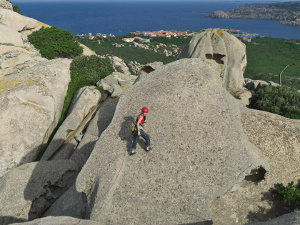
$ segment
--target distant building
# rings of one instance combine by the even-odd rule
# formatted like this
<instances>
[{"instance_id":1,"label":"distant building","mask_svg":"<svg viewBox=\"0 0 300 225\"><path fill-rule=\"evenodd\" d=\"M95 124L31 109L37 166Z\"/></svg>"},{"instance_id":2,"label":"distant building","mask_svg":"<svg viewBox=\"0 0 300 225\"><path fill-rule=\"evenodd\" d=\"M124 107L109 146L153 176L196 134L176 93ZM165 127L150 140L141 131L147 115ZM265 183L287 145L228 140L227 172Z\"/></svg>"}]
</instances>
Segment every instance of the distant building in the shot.
<instances>
[{"instance_id":1,"label":"distant building","mask_svg":"<svg viewBox=\"0 0 300 225\"><path fill-rule=\"evenodd\" d=\"M135 38L123 38L122 40L126 42L133 42Z\"/></svg>"},{"instance_id":2,"label":"distant building","mask_svg":"<svg viewBox=\"0 0 300 225\"><path fill-rule=\"evenodd\" d=\"M251 42L252 40L252 38L243 38L242 40L245 42Z\"/></svg>"}]
</instances>

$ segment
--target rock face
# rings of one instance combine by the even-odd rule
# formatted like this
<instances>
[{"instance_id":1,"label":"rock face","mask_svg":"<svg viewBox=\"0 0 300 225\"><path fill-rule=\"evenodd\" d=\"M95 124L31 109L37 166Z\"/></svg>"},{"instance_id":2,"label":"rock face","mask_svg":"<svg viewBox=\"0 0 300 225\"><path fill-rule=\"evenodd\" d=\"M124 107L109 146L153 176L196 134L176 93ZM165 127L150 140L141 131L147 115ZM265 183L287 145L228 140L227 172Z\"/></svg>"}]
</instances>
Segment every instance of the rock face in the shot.
<instances>
[{"instance_id":1,"label":"rock face","mask_svg":"<svg viewBox=\"0 0 300 225\"><path fill-rule=\"evenodd\" d=\"M258 80L254 80L247 78L245 78L245 86L248 90L257 91L260 89L263 89L268 86L277 86L280 85L271 81L267 82L267 81Z\"/></svg>"},{"instance_id":2,"label":"rock face","mask_svg":"<svg viewBox=\"0 0 300 225\"><path fill-rule=\"evenodd\" d=\"M21 164L33 161L39 151L47 141L49 136L55 127L59 118L70 79L70 75L69 66L72 60L64 59L58 59L54 60L41 62L29 68L18 74L0 77L0 103L0 124L1 128L0 133L0 177L8 170Z\"/></svg>"},{"instance_id":3,"label":"rock face","mask_svg":"<svg viewBox=\"0 0 300 225\"><path fill-rule=\"evenodd\" d=\"M12 5L9 1L5 0L0 0L0 9L2 8L5 9L13 11L11 10L13 10L13 6Z\"/></svg>"},{"instance_id":4,"label":"rock face","mask_svg":"<svg viewBox=\"0 0 300 225\"><path fill-rule=\"evenodd\" d=\"M300 223L300 212L293 212L279 217L269 221L265 222L258 222L248 223L245 225L284 225L299 225Z\"/></svg>"},{"instance_id":5,"label":"rock face","mask_svg":"<svg viewBox=\"0 0 300 225\"><path fill-rule=\"evenodd\" d=\"M100 223L90 220L86 220L78 219L70 217L45 217L47 218L37 219L33 221L22 223L14 223L14 225L46 225L50 224L61 225L80 225L78 224L87 225L101 225Z\"/></svg>"},{"instance_id":6,"label":"rock face","mask_svg":"<svg viewBox=\"0 0 300 225\"><path fill-rule=\"evenodd\" d=\"M81 141L76 149L70 159L76 163L80 169L81 169L89 157L91 153L94 148L96 142L101 135L103 131L107 128L110 123L112 119L118 102L116 99L109 98L101 104L101 106L92 120L89 124L83 137ZM69 190L60 197L42 216L70 216L78 218L86 218L86 210L87 202L86 195L81 192L77 191L75 186L72 186Z\"/></svg>"},{"instance_id":7,"label":"rock face","mask_svg":"<svg viewBox=\"0 0 300 225\"><path fill-rule=\"evenodd\" d=\"M199 58L203 60L212 59L216 61L219 65L221 70L220 75L222 79L222 83L224 88L231 92L236 92L243 88L244 84L244 80L243 75L245 71L247 63L246 54L246 46L242 42L232 35L225 31L218 29L212 29L203 31L198 34L194 35L190 42L184 49L179 57L180 58Z\"/></svg>"},{"instance_id":8,"label":"rock face","mask_svg":"<svg viewBox=\"0 0 300 225\"><path fill-rule=\"evenodd\" d=\"M264 157L254 145L249 142L242 129L238 102L221 86L220 67L211 60L212 67L200 59L183 59L159 68L133 85L121 96L112 121L108 128L101 135L89 159L78 176L76 183L77 192L86 192L91 218L103 224L181 224L210 221L211 217L210 204L212 200L236 188L244 180L245 176L261 171L261 179L268 174L268 164ZM129 158L128 153L132 140L130 129L133 122L143 106L149 107L148 122L146 129L151 138L151 142L154 149L152 153L146 153L139 146L135 156ZM141 146L145 147L142 141Z\"/></svg>"},{"instance_id":9,"label":"rock face","mask_svg":"<svg viewBox=\"0 0 300 225\"><path fill-rule=\"evenodd\" d=\"M103 131L107 128L111 121L113 117L118 101L117 99L107 98L101 105L99 109L92 120L89 124L83 137L82 141L81 141L73 155L72 154L71 160L75 161L81 169L89 157L91 153L94 148L96 142L101 135Z\"/></svg>"},{"instance_id":10,"label":"rock face","mask_svg":"<svg viewBox=\"0 0 300 225\"><path fill-rule=\"evenodd\" d=\"M0 178L0 199L1 203L0 210L0 223L3 225L15 222L31 220L38 218L55 200L71 186L78 172L76 164L71 161L50 161L46 162L38 162L26 164L12 170Z\"/></svg>"},{"instance_id":11,"label":"rock face","mask_svg":"<svg viewBox=\"0 0 300 225\"><path fill-rule=\"evenodd\" d=\"M80 135L82 131L85 127L88 122L93 116L97 110L101 99L101 95L99 91L93 87L84 87L77 91L72 100L67 117L56 133L45 152L41 160L65 159L69 159L77 146L77 142L76 137Z\"/></svg>"},{"instance_id":12,"label":"rock face","mask_svg":"<svg viewBox=\"0 0 300 225\"><path fill-rule=\"evenodd\" d=\"M39 25L37 20L23 16L17 13L10 10L0 8L0 20L1 24L5 25L5 26L18 32L22 35L23 40L26 40L28 35L32 33L33 31L38 30L42 27Z\"/></svg>"},{"instance_id":13,"label":"rock face","mask_svg":"<svg viewBox=\"0 0 300 225\"><path fill-rule=\"evenodd\" d=\"M242 107L241 110L243 130L253 144L259 148L268 159L270 166L270 175L263 181L259 183L245 182L240 189L233 193L229 193L217 200L212 204L214 215L214 224L218 225L225 224L244 224L251 221L267 221L275 218L289 212L283 204L274 199L273 191L276 184L281 183L285 185L292 181L298 182L300 175L300 170L299 166L300 158L300 136L298 131L300 128L300 121L290 119L274 114L262 111L250 109ZM282 225L287 223L278 223Z\"/></svg>"},{"instance_id":14,"label":"rock face","mask_svg":"<svg viewBox=\"0 0 300 225\"><path fill-rule=\"evenodd\" d=\"M113 67L117 73L118 72L119 72L127 74L130 73L129 70L129 69L126 64L121 58L114 56L110 57L109 57L111 64L112 62Z\"/></svg>"}]
</instances>

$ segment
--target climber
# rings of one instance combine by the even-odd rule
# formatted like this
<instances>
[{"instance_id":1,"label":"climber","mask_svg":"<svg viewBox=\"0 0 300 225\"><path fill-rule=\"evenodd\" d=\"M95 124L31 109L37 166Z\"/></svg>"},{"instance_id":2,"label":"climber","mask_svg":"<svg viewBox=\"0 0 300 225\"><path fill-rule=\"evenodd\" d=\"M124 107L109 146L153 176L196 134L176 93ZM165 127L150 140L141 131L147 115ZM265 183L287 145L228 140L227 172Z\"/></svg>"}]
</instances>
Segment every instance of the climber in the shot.
<instances>
[{"instance_id":1,"label":"climber","mask_svg":"<svg viewBox=\"0 0 300 225\"><path fill-rule=\"evenodd\" d=\"M141 136L145 139L146 143L146 150L148 153L151 149L150 144L150 139L149 135L144 132L144 123L146 123L147 122L146 117L147 112L148 114L148 109L147 107L143 107L140 114L139 115L136 120L136 128L134 134L134 139L131 148L130 154L132 155L136 153L136 145L139 140L140 135Z\"/></svg>"}]
</instances>

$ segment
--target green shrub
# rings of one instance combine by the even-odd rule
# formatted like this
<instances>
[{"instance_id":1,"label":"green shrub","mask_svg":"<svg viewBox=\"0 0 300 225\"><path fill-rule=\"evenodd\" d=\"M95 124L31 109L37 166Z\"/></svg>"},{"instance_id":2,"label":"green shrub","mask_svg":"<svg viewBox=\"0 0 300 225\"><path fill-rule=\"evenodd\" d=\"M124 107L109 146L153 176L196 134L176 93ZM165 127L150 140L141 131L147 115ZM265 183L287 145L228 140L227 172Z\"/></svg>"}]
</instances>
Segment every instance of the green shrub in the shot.
<instances>
[{"instance_id":1,"label":"green shrub","mask_svg":"<svg viewBox=\"0 0 300 225\"><path fill-rule=\"evenodd\" d=\"M39 49L42 56L48 59L61 58L74 58L79 55L83 53L83 48L79 44L79 43L75 41L74 36L70 31L68 31L54 27L49 28L42 28L39 30L34 32L28 36L28 40L33 44L35 48Z\"/></svg>"},{"instance_id":2,"label":"green shrub","mask_svg":"<svg viewBox=\"0 0 300 225\"><path fill-rule=\"evenodd\" d=\"M277 200L282 202L285 203L286 203L294 209L292 210L300 210L300 189L295 187L294 183L293 181L286 186L282 185L284 184L279 184L277 187L276 192L276 196Z\"/></svg>"},{"instance_id":3,"label":"green shrub","mask_svg":"<svg viewBox=\"0 0 300 225\"><path fill-rule=\"evenodd\" d=\"M93 55L94 56L82 56L75 58L72 62L70 66L71 77L71 81L69 84L68 89L63 108L59 122L60 123L65 119L67 111L70 105L72 99L75 93L81 88L85 86L90 86L95 85L99 80L104 78L114 72L114 70L110 62L107 58L101 58L97 56Z\"/></svg>"},{"instance_id":4,"label":"green shrub","mask_svg":"<svg viewBox=\"0 0 300 225\"><path fill-rule=\"evenodd\" d=\"M296 119L300 118L300 93L296 89L285 86L267 86L264 90L260 90L254 94L250 100L250 104L249 107L252 108L266 111L284 116L290 118Z\"/></svg>"}]
</instances>

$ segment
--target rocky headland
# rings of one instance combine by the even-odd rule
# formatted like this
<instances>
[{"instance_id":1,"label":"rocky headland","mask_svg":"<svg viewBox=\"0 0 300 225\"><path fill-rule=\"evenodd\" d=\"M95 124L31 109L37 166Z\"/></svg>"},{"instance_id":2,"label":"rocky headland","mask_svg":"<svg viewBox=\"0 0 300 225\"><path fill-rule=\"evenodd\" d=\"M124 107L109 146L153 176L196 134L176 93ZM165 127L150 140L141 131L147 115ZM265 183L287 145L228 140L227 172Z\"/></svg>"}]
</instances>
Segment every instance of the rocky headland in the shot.
<instances>
[{"instance_id":1,"label":"rocky headland","mask_svg":"<svg viewBox=\"0 0 300 225\"><path fill-rule=\"evenodd\" d=\"M254 19L271 20L275 20L280 21L278 22L282 24L295 25L300 25L300 2L286 2L284 3L262 4L253 4L243 7L239 7L226 12L220 10L214 12L209 15L209 17L214 18L221 18L228 19L226 18L241 19Z\"/></svg>"},{"instance_id":2,"label":"rocky headland","mask_svg":"<svg viewBox=\"0 0 300 225\"><path fill-rule=\"evenodd\" d=\"M0 10L0 123L0 224L94 224L230 224L246 224L250 222L265 221L269 224L300 224L299 212L283 215L288 212L273 197L270 191L278 183L286 184L300 177L299 165L300 157L300 121L284 118L278 115L246 108L251 96L250 90L263 86L276 84L260 81L244 80L243 75L247 65L246 48L240 40L223 30L209 29L196 34L182 52L179 60L165 65L160 62L150 62L140 68L136 75L130 75L128 65L120 58L111 55L109 59L115 71L92 86L86 86L79 89L73 97L67 116L58 129L54 129L57 125L70 80L70 65L73 59L58 58L52 60L44 59L28 41L27 35L41 27L38 21L17 14L7 7ZM131 126L143 105L149 107L148 122L145 128L150 136L153 149L150 153L143 151L145 143L140 141L135 156L128 155L132 141ZM36 157L49 142L40 160L36 161ZM96 54L87 48L83 54ZM49 140L50 134L55 131L53 138Z\"/></svg>"}]
</instances>

